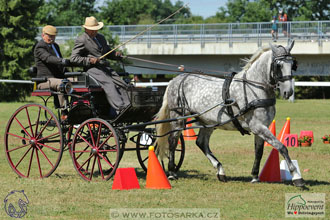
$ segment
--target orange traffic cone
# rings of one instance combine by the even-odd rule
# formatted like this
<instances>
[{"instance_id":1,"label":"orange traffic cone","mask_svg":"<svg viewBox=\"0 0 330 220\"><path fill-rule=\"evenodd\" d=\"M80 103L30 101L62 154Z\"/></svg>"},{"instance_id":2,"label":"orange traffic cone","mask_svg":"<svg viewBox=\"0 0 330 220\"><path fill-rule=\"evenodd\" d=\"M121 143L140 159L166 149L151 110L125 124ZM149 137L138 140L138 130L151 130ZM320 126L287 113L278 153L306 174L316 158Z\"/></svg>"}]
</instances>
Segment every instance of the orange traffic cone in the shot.
<instances>
[{"instance_id":1,"label":"orange traffic cone","mask_svg":"<svg viewBox=\"0 0 330 220\"><path fill-rule=\"evenodd\" d=\"M146 188L155 189L171 189L171 186L164 171L159 162L154 152L154 147L150 145L149 150L148 165L146 183Z\"/></svg>"},{"instance_id":2,"label":"orange traffic cone","mask_svg":"<svg viewBox=\"0 0 330 220\"><path fill-rule=\"evenodd\" d=\"M136 189L140 189L140 185L139 185L135 171L135 169L133 168L118 168L115 174L114 181L112 187L113 190L123 190Z\"/></svg>"},{"instance_id":3,"label":"orange traffic cone","mask_svg":"<svg viewBox=\"0 0 330 220\"><path fill-rule=\"evenodd\" d=\"M276 130L275 121L274 119L269 127L270 132L271 131L274 136L276 136ZM271 145L267 142L265 140L264 146L273 146Z\"/></svg>"},{"instance_id":4,"label":"orange traffic cone","mask_svg":"<svg viewBox=\"0 0 330 220\"><path fill-rule=\"evenodd\" d=\"M278 151L274 148L273 148L268 158L267 159L265 164L259 176L260 183L261 182L281 182L280 166L279 159L279 155Z\"/></svg>"},{"instance_id":5,"label":"orange traffic cone","mask_svg":"<svg viewBox=\"0 0 330 220\"><path fill-rule=\"evenodd\" d=\"M187 129L183 131L184 140L196 140L197 138L197 137L193 129ZM188 128L192 126L192 124L190 123L186 125L186 128ZM191 121L190 117L189 119L188 117L187 122Z\"/></svg>"},{"instance_id":6,"label":"orange traffic cone","mask_svg":"<svg viewBox=\"0 0 330 220\"><path fill-rule=\"evenodd\" d=\"M287 120L280 132L278 137L276 138L282 143L284 143L285 137L286 134L290 134L290 117L287 117Z\"/></svg>"}]
</instances>

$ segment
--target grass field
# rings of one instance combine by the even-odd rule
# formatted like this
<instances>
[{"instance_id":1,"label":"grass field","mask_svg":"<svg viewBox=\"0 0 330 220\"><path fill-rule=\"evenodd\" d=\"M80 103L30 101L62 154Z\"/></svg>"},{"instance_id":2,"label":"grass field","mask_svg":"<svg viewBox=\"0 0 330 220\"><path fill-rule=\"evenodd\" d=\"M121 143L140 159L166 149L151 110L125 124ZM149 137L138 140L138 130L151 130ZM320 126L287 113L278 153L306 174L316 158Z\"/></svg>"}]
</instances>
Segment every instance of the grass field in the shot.
<instances>
[{"instance_id":1,"label":"grass field","mask_svg":"<svg viewBox=\"0 0 330 220\"><path fill-rule=\"evenodd\" d=\"M113 208L219 208L221 213L221 219L285 219L285 193L326 193L326 219L330 219L330 202L329 198L330 188L330 145L322 144L321 137L325 134L330 134L330 100L298 100L294 103L278 99L277 104L276 126L278 134L284 124L287 116L291 118L291 133L299 134L301 130L313 130L315 141L311 148L290 148L289 153L292 159L297 160L303 177L310 191L302 191L288 183L265 183L251 184L251 171L254 157L253 136L242 136L237 132L232 132L217 130L211 138L211 148L216 156L223 164L229 180L227 183L218 182L214 169L202 153L191 140L186 142L186 156L183 164L178 174L179 180L171 182L172 190L155 190L145 189L145 181L146 175L140 167L137 160L135 152L125 152L119 167L135 167L141 188L137 190L120 191L111 189L113 178L106 182L86 182L80 178L73 167L68 151L64 152L61 163L53 175L45 179L27 179L19 178L10 168L5 157L3 147L4 143L3 136L6 124L11 114L24 103L0 103L0 142L2 147L0 157L0 176L1 180L0 201L4 199L11 190L24 190L29 200L27 214L22 219L110 219L109 210ZM0 219L11 219L3 209L5 203L1 202ZM261 167L267 158L271 148L266 147Z\"/></svg>"}]
</instances>

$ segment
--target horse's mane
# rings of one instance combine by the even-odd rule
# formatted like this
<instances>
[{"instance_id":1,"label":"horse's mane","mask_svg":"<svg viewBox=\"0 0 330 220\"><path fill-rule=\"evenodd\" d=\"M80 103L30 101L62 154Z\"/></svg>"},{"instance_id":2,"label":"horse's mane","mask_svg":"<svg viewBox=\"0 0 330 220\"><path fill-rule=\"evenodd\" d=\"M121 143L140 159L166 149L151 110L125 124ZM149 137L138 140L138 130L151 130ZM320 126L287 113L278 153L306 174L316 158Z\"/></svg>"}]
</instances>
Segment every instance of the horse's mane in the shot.
<instances>
[{"instance_id":1,"label":"horse's mane","mask_svg":"<svg viewBox=\"0 0 330 220\"><path fill-rule=\"evenodd\" d=\"M244 65L243 70L248 70L257 59L264 53L270 50L271 48L269 46L265 46L263 47L258 50L252 55L250 59L243 59L244 62L246 62L245 67Z\"/></svg>"}]
</instances>

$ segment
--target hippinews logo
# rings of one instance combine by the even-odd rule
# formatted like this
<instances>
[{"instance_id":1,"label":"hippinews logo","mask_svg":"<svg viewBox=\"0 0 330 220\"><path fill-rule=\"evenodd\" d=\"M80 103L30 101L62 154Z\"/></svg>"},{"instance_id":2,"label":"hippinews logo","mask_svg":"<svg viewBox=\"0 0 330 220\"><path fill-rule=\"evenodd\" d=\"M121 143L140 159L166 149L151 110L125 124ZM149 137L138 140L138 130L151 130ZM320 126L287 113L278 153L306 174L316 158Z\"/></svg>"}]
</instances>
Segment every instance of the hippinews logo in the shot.
<instances>
[{"instance_id":1,"label":"hippinews logo","mask_svg":"<svg viewBox=\"0 0 330 220\"><path fill-rule=\"evenodd\" d=\"M325 217L325 193L289 193L285 194L286 201L285 199L285 217Z\"/></svg>"}]
</instances>

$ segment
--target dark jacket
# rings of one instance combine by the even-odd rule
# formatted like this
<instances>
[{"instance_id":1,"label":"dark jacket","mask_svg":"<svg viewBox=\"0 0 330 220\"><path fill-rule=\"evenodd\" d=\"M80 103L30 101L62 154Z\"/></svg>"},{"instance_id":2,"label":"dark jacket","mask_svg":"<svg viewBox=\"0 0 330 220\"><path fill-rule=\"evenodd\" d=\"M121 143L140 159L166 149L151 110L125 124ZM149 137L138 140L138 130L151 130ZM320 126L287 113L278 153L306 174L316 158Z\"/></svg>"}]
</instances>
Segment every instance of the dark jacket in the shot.
<instances>
[{"instance_id":1,"label":"dark jacket","mask_svg":"<svg viewBox=\"0 0 330 220\"><path fill-rule=\"evenodd\" d=\"M99 47L96 42L85 33L84 33L78 37L75 42L74 48L73 48L70 60L70 62L76 65L83 66L88 68L93 67L90 63L89 61L89 57L95 57L97 58L103 55L109 51L110 51L110 48L104 36L100 34L97 34L96 37L99 43L101 44L102 48L99 48ZM117 60L121 59L120 58L115 56L116 51L113 51L113 52L106 56L106 58Z\"/></svg>"},{"instance_id":2,"label":"dark jacket","mask_svg":"<svg viewBox=\"0 0 330 220\"><path fill-rule=\"evenodd\" d=\"M41 39L37 44L34 51L35 62L37 69L37 77L47 77L64 78L64 74L65 70L64 66L62 64L62 58L57 57L52 47ZM62 57L59 47L55 42L54 45L56 49L60 56L61 57Z\"/></svg>"}]
</instances>

